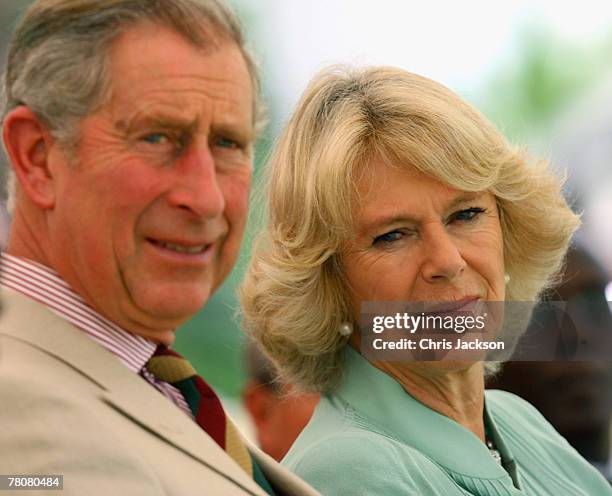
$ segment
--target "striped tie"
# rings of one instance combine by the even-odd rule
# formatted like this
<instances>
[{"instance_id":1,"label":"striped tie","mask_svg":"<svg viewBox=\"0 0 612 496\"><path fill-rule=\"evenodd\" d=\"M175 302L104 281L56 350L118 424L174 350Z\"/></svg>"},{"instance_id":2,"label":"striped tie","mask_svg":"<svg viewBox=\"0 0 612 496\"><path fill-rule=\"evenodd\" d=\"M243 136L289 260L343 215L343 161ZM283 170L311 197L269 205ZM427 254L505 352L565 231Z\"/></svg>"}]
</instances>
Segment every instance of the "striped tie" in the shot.
<instances>
[{"instance_id":1,"label":"striped tie","mask_svg":"<svg viewBox=\"0 0 612 496\"><path fill-rule=\"evenodd\" d=\"M190 408L198 425L233 459L265 491L271 495L275 494L260 468L245 446L236 427L226 414L218 397L211 387L199 376L191 364L179 354L160 344L146 366L150 373L154 375L157 379L171 384L180 391Z\"/></svg>"}]
</instances>

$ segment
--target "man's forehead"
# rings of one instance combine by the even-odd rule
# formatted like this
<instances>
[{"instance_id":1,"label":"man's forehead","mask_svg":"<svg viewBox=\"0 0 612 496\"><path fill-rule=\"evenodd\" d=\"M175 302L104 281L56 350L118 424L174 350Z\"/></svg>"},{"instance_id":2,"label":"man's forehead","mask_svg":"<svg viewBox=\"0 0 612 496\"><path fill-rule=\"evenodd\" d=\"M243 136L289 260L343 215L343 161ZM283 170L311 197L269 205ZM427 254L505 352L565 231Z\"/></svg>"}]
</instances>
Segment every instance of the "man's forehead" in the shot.
<instances>
[{"instance_id":1,"label":"man's forehead","mask_svg":"<svg viewBox=\"0 0 612 496\"><path fill-rule=\"evenodd\" d=\"M252 120L253 92L249 71L241 51L234 42L225 42L212 50L201 50L175 31L159 25L149 24L134 27L119 38L111 49L109 66L112 101L125 110L141 113L173 113L178 116L187 112L193 114L195 107L209 99L227 111L237 114L235 118Z\"/></svg>"},{"instance_id":2,"label":"man's forehead","mask_svg":"<svg viewBox=\"0 0 612 496\"><path fill-rule=\"evenodd\" d=\"M115 69L119 74L140 73L142 68L152 71L160 70L173 71L178 75L203 65L211 73L209 78L219 77L219 73L232 71L239 76L240 82L245 83L250 80L250 74L243 53L234 41L215 38L211 39L211 44L203 47L195 44L182 34L170 27L158 23L148 22L142 22L127 29L112 43L109 53L111 70ZM142 77L151 77L156 74L146 73Z\"/></svg>"}]
</instances>

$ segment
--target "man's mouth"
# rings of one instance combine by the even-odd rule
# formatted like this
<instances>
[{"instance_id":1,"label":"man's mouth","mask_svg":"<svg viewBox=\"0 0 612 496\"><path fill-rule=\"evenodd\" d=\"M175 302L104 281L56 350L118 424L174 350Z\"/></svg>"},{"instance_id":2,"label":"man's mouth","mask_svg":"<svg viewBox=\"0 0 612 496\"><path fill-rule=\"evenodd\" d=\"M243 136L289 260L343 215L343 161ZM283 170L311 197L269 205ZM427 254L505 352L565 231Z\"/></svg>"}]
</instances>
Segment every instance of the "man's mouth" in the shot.
<instances>
[{"instance_id":1,"label":"man's mouth","mask_svg":"<svg viewBox=\"0 0 612 496\"><path fill-rule=\"evenodd\" d=\"M211 247L211 243L192 245L187 245L174 243L151 239L148 240L155 245L174 252L184 254L199 254L203 253Z\"/></svg>"}]
</instances>

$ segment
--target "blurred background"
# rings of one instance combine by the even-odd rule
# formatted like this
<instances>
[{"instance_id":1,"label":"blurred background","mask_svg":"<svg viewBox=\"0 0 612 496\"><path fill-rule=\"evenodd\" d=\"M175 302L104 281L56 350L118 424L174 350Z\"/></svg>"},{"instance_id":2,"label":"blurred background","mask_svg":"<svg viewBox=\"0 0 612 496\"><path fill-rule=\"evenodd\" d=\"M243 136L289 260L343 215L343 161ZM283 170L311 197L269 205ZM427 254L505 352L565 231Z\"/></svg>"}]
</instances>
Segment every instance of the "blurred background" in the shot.
<instances>
[{"instance_id":1,"label":"blurred background","mask_svg":"<svg viewBox=\"0 0 612 496\"><path fill-rule=\"evenodd\" d=\"M512 142L526 144L534 154L549 158L556 168L568 171L567 196L576 209L583 212L584 225L576 238L603 271L608 300L612 300L612 214L612 5L596 0L561 2L550 0L446 1L413 2L398 0L231 0L246 28L247 36L262 67L264 93L269 109L270 124L258 144L256 158L256 184L265 165L265 159L275 139L312 74L329 63L395 65L439 81L472 102L500 128ZM240 417L240 397L246 378L243 342L236 313L235 292L244 270L252 240L261 225L261 209L254 207L239 263L227 282L202 312L177 333L176 349L187 354L204 377L223 395L225 403ZM26 0L0 0L0 47L3 52L16 17L30 2ZM8 217L0 211L0 233Z\"/></svg>"}]
</instances>

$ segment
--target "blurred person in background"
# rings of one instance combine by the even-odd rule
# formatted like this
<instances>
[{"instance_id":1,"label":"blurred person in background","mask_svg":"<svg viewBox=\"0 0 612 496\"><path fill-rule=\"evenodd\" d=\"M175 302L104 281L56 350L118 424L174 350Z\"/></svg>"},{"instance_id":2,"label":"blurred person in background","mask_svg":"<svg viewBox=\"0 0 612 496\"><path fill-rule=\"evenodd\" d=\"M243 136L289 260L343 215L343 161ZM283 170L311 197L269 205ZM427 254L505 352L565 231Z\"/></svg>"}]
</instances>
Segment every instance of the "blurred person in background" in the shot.
<instances>
[{"instance_id":1,"label":"blurred person in background","mask_svg":"<svg viewBox=\"0 0 612 496\"><path fill-rule=\"evenodd\" d=\"M4 203L0 202L0 251L5 249L8 241L8 237L10 229L10 216L8 212Z\"/></svg>"},{"instance_id":2,"label":"blurred person in background","mask_svg":"<svg viewBox=\"0 0 612 496\"><path fill-rule=\"evenodd\" d=\"M543 161L533 164L525 152L510 145L480 113L441 84L395 68L338 68L324 70L310 83L278 143L269 163L268 224L255 247L241 292L244 325L293 385L323 394L312 419L282 462L325 494L358 494L451 496L478 495L583 496L612 495L610 486L529 403L507 392L484 390L484 378L496 370L496 364L478 359L370 361L363 356L360 319L363 302L435 302L434 307L456 312L480 303L535 300L559 270L569 242L579 222L562 197L560 181Z\"/></svg>"},{"instance_id":3,"label":"blurred person in background","mask_svg":"<svg viewBox=\"0 0 612 496\"><path fill-rule=\"evenodd\" d=\"M510 391L522 397L534 405L562 436L605 476L612 483L612 471L610 426L612 407L612 367L610 362L597 361L587 362L561 362L509 362L504 365L500 374L493 377L488 383L489 387ZM579 245L569 251L562 281L549 292L551 299L575 303L582 311L572 311L572 316L582 317L577 326L587 326L594 331L612 336L612 318L604 291L608 283L607 274L584 248ZM549 312L539 312L536 307L527 335L533 327L553 333L558 329L560 322L556 315Z\"/></svg>"},{"instance_id":4,"label":"blurred person in background","mask_svg":"<svg viewBox=\"0 0 612 496\"><path fill-rule=\"evenodd\" d=\"M312 489L255 447L247 446L212 388L172 348L176 329L200 310L227 277L237 258L247 215L254 141L262 118L257 71L244 44L240 23L221 0L39 0L30 7L14 33L9 50L2 105L3 139L16 180L9 191L13 216L8 250L0 256L0 399L0 467L4 474L63 474L63 493L73 495L216 495L317 494Z\"/></svg>"},{"instance_id":5,"label":"blurred person in background","mask_svg":"<svg viewBox=\"0 0 612 496\"><path fill-rule=\"evenodd\" d=\"M258 348L254 342L249 340L245 347L245 360L247 372L247 379L242 394L243 403L251 417L261 449L277 461L281 461L293 443L310 419L319 399L319 394L303 394L298 392L289 384L284 383L276 377L273 365Z\"/></svg>"},{"instance_id":6,"label":"blurred person in background","mask_svg":"<svg viewBox=\"0 0 612 496\"><path fill-rule=\"evenodd\" d=\"M6 207L6 189L5 185L7 184L9 167L6 161L4 153L0 153L0 185L3 185L0 189L0 250L4 250L7 244L10 227L10 216ZM0 68L5 69L3 64L6 55L5 51L10 37L10 29L7 27L13 25L15 18L16 2L4 2L0 3L0 26L5 28L0 30Z\"/></svg>"}]
</instances>

